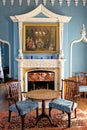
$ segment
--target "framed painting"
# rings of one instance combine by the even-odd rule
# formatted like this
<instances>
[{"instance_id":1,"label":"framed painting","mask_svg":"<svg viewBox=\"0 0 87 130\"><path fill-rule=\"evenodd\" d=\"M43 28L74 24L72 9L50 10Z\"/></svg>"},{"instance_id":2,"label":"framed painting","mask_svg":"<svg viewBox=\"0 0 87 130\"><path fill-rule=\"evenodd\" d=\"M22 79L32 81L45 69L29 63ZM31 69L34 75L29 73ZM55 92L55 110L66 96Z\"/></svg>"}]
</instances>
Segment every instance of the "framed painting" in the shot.
<instances>
[{"instance_id":1,"label":"framed painting","mask_svg":"<svg viewBox=\"0 0 87 130\"><path fill-rule=\"evenodd\" d=\"M28 53L53 53L57 52L58 54L59 46L59 25L57 24L23 24L23 52Z\"/></svg>"}]
</instances>

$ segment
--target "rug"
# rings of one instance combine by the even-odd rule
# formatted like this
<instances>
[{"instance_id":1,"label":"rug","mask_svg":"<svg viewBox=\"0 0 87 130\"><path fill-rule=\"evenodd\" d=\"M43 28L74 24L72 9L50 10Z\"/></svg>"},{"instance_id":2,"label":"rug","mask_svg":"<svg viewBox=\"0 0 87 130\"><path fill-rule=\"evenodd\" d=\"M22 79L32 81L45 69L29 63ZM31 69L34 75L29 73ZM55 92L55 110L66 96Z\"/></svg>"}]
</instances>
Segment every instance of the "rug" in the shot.
<instances>
[{"instance_id":1,"label":"rug","mask_svg":"<svg viewBox=\"0 0 87 130\"><path fill-rule=\"evenodd\" d=\"M0 130L21 130L21 120L20 116L14 113L12 113L12 118L10 124L8 121L8 112L0 112ZM35 124L36 120L35 117L35 110L29 113L25 116L25 129L28 130L28 129L33 130L34 127L34 130L40 130L41 127L41 129L44 128L43 130L45 130L45 127L48 130L47 128L49 128L49 130L53 127L50 124L50 123L47 118L44 118L39 121L36 127ZM52 110L52 122L58 126L57 129L58 130L63 130L67 128L68 120L67 115L65 112L64 114L60 111L56 110ZM87 126L87 114L85 114L82 110L78 109L77 110L77 118L74 118L74 113L72 113L71 125L71 129L74 125L74 127L81 126ZM41 110L39 110L39 115L41 112ZM48 114L48 110L46 110L47 115ZM52 130L54 130L56 129L56 128L55 128L53 129Z\"/></svg>"}]
</instances>

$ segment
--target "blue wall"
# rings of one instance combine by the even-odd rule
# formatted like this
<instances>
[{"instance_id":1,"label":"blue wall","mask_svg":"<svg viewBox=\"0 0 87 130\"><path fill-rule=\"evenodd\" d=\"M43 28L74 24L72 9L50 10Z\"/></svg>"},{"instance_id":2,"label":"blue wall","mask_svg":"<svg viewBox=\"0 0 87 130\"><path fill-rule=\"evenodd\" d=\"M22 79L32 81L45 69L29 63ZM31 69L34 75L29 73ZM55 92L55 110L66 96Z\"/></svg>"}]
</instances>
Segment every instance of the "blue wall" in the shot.
<instances>
[{"instance_id":1,"label":"blue wall","mask_svg":"<svg viewBox=\"0 0 87 130\"><path fill-rule=\"evenodd\" d=\"M55 13L62 15L70 16L72 17L71 21L67 24L64 25L64 29L63 46L65 58L68 60L65 63L65 77L68 77L70 73L70 46L71 42L77 39L80 39L81 35L81 32L82 26L84 23L87 30L87 5L85 6L82 5L82 1L81 0L78 4L78 6L75 6L74 2L71 2L70 6L68 7L65 1L63 2L62 6L60 6L57 0L55 2L53 7L49 1L51 1L50 0L46 0L48 1L45 7L54 12ZM10 16L26 13L30 11L31 11L37 7L34 3L34 0L30 0L32 1L28 7L27 2L26 4L25 0L23 0L23 2L21 6L19 5L18 0L15 0L14 5L12 6L10 6L10 2L7 0L7 2L5 6L2 5L2 1L0 0L0 38L8 41L11 43L12 65L12 76L13 78L17 78L18 74L17 73L17 63L15 59L17 57L18 53L18 49L19 45L18 40L18 26L16 22L14 25L10 18ZM73 76L74 74L74 73L79 71L83 71L87 72L87 55L86 57L87 49L87 43L86 43L80 42L82 43L75 44L73 47ZM38 56L41 57L44 55L44 57L47 56L43 54ZM40 1L39 4L43 3L42 2L42 0L38 0Z\"/></svg>"}]
</instances>

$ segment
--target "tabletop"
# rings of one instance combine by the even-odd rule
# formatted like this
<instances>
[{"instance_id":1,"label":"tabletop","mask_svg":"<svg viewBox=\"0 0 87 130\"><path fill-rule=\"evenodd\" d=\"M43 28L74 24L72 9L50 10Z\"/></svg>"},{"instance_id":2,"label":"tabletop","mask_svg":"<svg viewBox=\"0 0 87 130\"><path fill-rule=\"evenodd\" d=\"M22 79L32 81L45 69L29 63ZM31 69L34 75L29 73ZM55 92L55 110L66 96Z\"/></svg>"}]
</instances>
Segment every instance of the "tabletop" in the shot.
<instances>
[{"instance_id":1,"label":"tabletop","mask_svg":"<svg viewBox=\"0 0 87 130\"><path fill-rule=\"evenodd\" d=\"M28 92L27 95L28 98L35 100L40 100L38 101L45 100L51 100L55 99L59 97L59 92L55 90L47 89L36 89L38 90L33 90Z\"/></svg>"}]
</instances>

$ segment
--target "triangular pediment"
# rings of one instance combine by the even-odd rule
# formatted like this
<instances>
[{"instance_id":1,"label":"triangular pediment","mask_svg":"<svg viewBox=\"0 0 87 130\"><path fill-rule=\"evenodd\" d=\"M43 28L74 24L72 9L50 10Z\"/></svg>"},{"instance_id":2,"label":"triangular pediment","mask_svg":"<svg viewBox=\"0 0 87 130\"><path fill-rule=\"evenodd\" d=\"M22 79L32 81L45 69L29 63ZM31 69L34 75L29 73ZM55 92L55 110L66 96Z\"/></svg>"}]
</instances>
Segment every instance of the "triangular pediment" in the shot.
<instances>
[{"instance_id":1,"label":"triangular pediment","mask_svg":"<svg viewBox=\"0 0 87 130\"><path fill-rule=\"evenodd\" d=\"M34 17L38 18L49 18L49 17L45 15L41 12L42 13L40 13Z\"/></svg>"},{"instance_id":2,"label":"triangular pediment","mask_svg":"<svg viewBox=\"0 0 87 130\"><path fill-rule=\"evenodd\" d=\"M46 8L45 8L41 3L38 7L31 11L27 13L19 15L11 16L11 19L16 22L32 22L30 21L37 22L43 22L45 19L45 22L63 22L61 23L69 22L71 18L71 17L61 15L54 13ZM43 20L39 20L42 18L45 18Z\"/></svg>"}]
</instances>

